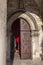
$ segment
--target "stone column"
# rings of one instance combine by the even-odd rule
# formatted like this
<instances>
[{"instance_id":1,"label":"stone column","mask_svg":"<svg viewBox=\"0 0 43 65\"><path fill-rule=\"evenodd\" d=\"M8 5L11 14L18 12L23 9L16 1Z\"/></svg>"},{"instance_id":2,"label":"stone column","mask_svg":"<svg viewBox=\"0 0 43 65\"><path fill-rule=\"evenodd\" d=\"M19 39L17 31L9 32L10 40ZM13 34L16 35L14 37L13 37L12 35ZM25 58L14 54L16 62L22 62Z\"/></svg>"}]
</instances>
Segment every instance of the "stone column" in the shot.
<instances>
[{"instance_id":1,"label":"stone column","mask_svg":"<svg viewBox=\"0 0 43 65\"><path fill-rule=\"evenodd\" d=\"M33 59L40 59L39 48L40 47L39 44L39 31L33 31L32 34L32 43L33 53L33 57L32 55Z\"/></svg>"},{"instance_id":2,"label":"stone column","mask_svg":"<svg viewBox=\"0 0 43 65\"><path fill-rule=\"evenodd\" d=\"M6 22L6 8L7 10L6 5L6 0L0 0L0 65L6 65L6 25L7 27Z\"/></svg>"}]
</instances>

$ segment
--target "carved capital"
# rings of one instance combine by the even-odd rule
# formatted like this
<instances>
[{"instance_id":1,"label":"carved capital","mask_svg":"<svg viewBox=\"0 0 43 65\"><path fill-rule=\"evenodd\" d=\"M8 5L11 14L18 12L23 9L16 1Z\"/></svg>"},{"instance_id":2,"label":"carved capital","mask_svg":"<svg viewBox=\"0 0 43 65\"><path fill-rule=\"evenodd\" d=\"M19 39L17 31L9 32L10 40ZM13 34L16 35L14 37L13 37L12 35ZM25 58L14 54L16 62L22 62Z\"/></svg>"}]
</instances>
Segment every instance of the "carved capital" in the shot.
<instances>
[{"instance_id":1,"label":"carved capital","mask_svg":"<svg viewBox=\"0 0 43 65\"><path fill-rule=\"evenodd\" d=\"M39 34L38 30L34 30L31 32L31 36L35 36L33 37L39 36Z\"/></svg>"}]
</instances>

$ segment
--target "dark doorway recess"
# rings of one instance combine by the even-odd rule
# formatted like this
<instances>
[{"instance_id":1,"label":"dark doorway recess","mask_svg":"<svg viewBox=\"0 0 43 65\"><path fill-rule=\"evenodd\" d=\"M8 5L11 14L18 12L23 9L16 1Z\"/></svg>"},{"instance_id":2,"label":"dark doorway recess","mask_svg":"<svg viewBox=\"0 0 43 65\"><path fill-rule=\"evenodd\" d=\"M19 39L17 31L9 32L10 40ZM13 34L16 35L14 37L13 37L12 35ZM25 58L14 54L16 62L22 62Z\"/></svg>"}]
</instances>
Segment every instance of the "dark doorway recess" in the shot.
<instances>
[{"instance_id":1,"label":"dark doorway recess","mask_svg":"<svg viewBox=\"0 0 43 65\"><path fill-rule=\"evenodd\" d=\"M16 44L16 49L18 49L19 54L21 57L21 53L20 49L21 51L20 45L21 47L20 42L20 19L18 19L14 21L11 27L12 33L12 42L10 46L11 52L10 51L11 59L15 58L14 57L15 49L15 43L14 39L18 41L15 42L19 44Z\"/></svg>"}]
</instances>

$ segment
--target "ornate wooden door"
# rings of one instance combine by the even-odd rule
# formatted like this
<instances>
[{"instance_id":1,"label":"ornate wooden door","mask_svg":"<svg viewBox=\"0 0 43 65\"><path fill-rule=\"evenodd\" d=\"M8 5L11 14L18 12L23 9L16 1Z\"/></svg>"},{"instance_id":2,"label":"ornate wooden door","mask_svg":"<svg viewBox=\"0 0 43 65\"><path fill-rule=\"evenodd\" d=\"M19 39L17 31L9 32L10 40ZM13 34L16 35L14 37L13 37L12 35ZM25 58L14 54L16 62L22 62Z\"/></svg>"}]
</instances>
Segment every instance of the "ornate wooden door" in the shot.
<instances>
[{"instance_id":1,"label":"ornate wooden door","mask_svg":"<svg viewBox=\"0 0 43 65\"><path fill-rule=\"evenodd\" d=\"M30 32L30 28L28 24L24 19L20 19L20 31L21 43L21 59L31 59L32 57L31 45L31 41Z\"/></svg>"}]
</instances>

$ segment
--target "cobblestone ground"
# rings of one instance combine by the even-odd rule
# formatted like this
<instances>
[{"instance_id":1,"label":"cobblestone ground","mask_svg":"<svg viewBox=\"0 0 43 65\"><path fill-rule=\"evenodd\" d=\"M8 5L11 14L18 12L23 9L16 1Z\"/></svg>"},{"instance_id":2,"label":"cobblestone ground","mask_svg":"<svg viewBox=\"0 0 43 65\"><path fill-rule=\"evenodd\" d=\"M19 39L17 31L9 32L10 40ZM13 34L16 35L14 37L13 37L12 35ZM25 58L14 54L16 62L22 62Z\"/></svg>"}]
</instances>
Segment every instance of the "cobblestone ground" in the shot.
<instances>
[{"instance_id":1,"label":"cobblestone ground","mask_svg":"<svg viewBox=\"0 0 43 65\"><path fill-rule=\"evenodd\" d=\"M35 60L21 60L18 53L16 51L15 56L15 57L12 65L43 65L43 61L37 60L39 61ZM7 64L10 65L12 64Z\"/></svg>"},{"instance_id":2,"label":"cobblestone ground","mask_svg":"<svg viewBox=\"0 0 43 65\"><path fill-rule=\"evenodd\" d=\"M17 53L15 53L15 57L14 60L13 65L43 65L43 61L31 60L20 60L19 54Z\"/></svg>"},{"instance_id":3,"label":"cobblestone ground","mask_svg":"<svg viewBox=\"0 0 43 65\"><path fill-rule=\"evenodd\" d=\"M43 62L35 61L27 60L23 60L19 61L21 60L16 60L13 65L43 65Z\"/></svg>"}]
</instances>

